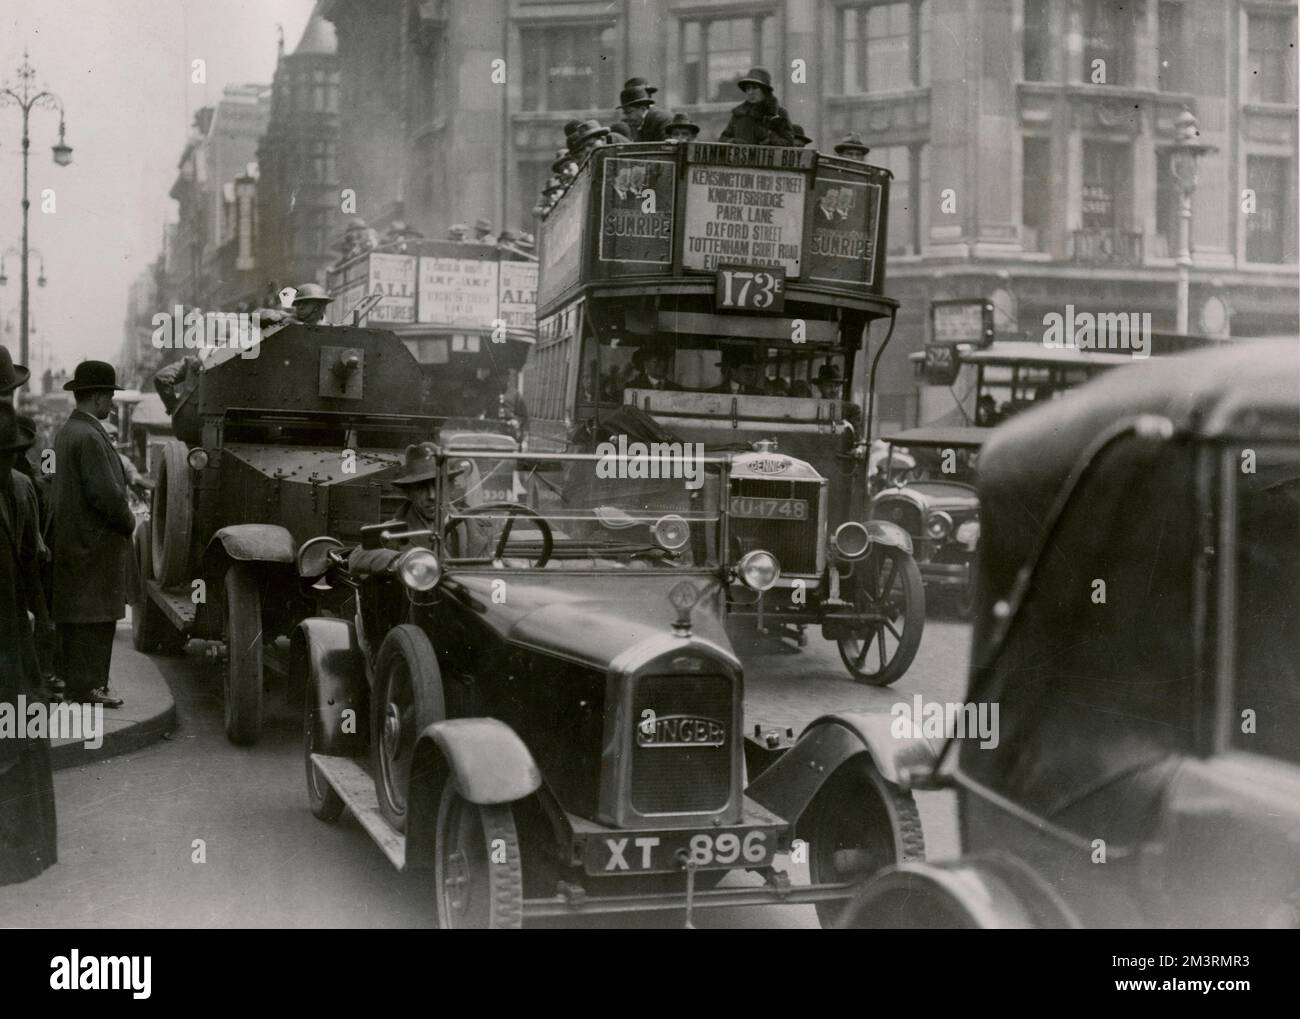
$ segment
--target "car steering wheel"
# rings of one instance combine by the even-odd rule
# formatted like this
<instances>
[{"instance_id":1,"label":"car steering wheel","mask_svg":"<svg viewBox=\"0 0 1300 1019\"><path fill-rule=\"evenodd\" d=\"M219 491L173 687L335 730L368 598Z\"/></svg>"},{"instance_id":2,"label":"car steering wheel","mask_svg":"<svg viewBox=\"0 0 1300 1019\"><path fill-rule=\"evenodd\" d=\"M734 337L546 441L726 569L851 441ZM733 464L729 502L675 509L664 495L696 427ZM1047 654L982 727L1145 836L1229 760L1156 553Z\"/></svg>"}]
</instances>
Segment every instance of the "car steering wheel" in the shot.
<instances>
[{"instance_id":1,"label":"car steering wheel","mask_svg":"<svg viewBox=\"0 0 1300 1019\"><path fill-rule=\"evenodd\" d=\"M553 533L549 522L535 510L521 503L509 502L490 502L467 508L450 516L444 530L449 540L453 537L455 527L471 517L497 512L505 512L506 521L492 557L495 562L504 558L504 552L516 517L521 515L536 519L542 535L542 548L532 568L543 568L550 560L553 550Z\"/></svg>"}]
</instances>

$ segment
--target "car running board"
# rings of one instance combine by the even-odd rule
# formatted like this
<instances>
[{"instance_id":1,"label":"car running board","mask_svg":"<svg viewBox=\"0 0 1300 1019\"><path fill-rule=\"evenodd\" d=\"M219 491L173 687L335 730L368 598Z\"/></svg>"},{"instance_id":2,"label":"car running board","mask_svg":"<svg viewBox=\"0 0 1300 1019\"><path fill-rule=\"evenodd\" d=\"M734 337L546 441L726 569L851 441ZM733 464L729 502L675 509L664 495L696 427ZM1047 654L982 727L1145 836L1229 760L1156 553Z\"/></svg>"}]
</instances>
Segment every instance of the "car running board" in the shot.
<instances>
[{"instance_id":1,"label":"car running board","mask_svg":"<svg viewBox=\"0 0 1300 1019\"><path fill-rule=\"evenodd\" d=\"M369 835L380 847L393 865L399 870L405 870L406 839L404 835L394 830L381 813L372 777L352 758L312 753L312 761Z\"/></svg>"}]
</instances>

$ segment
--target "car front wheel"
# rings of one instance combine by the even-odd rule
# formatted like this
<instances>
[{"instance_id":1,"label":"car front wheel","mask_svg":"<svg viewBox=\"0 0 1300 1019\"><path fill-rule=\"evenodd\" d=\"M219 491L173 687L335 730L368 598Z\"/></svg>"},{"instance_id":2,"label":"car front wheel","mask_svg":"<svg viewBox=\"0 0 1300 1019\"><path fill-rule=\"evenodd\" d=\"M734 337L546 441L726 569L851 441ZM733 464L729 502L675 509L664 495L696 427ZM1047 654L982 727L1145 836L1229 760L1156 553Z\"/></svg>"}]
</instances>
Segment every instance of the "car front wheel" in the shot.
<instances>
[{"instance_id":1,"label":"car front wheel","mask_svg":"<svg viewBox=\"0 0 1300 1019\"><path fill-rule=\"evenodd\" d=\"M904 550L879 544L856 569L850 581L855 613L876 617L865 622L854 636L838 640L840 656L851 676L859 683L885 687L900 678L910 666L918 650L925 621L925 592L919 568L914 558Z\"/></svg>"},{"instance_id":2,"label":"car front wheel","mask_svg":"<svg viewBox=\"0 0 1300 1019\"><path fill-rule=\"evenodd\" d=\"M428 725L446 718L441 676L434 651L425 632L413 624L401 624L391 629L380 647L375 670L376 679L371 707L371 739L372 767L378 801L383 816L396 831L405 831L410 770L417 737Z\"/></svg>"},{"instance_id":3,"label":"car front wheel","mask_svg":"<svg viewBox=\"0 0 1300 1019\"><path fill-rule=\"evenodd\" d=\"M454 781L450 780L444 786L439 809L436 838L435 881L439 925L449 929L516 929L522 926L523 884L520 848L512 810L509 805L478 805L465 800L456 789Z\"/></svg>"}]
</instances>

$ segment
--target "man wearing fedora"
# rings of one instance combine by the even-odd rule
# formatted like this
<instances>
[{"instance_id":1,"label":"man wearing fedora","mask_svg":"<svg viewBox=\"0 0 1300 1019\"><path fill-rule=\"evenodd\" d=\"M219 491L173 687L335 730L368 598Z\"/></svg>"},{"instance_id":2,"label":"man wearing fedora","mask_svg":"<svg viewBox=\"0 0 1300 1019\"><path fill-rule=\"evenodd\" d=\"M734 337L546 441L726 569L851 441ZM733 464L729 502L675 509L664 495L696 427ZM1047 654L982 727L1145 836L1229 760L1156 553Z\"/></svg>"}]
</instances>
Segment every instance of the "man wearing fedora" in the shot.
<instances>
[{"instance_id":1,"label":"man wearing fedora","mask_svg":"<svg viewBox=\"0 0 1300 1019\"><path fill-rule=\"evenodd\" d=\"M625 135L632 142L657 142L667 140L667 130L672 118L666 111L655 109L655 101L652 97L653 90L644 85L625 85L620 94L619 109L623 117L621 122L614 125L613 130Z\"/></svg>"},{"instance_id":2,"label":"man wearing fedora","mask_svg":"<svg viewBox=\"0 0 1300 1019\"><path fill-rule=\"evenodd\" d=\"M27 367L14 364L10 352L7 347L0 345L0 399L7 399L12 401L18 389L27 383L30 377L30 372Z\"/></svg>"},{"instance_id":3,"label":"man wearing fedora","mask_svg":"<svg viewBox=\"0 0 1300 1019\"><path fill-rule=\"evenodd\" d=\"M692 122L686 114L677 113L672 118L666 130L666 135L668 142L683 143L693 141L700 131L699 126Z\"/></svg>"},{"instance_id":4,"label":"man wearing fedora","mask_svg":"<svg viewBox=\"0 0 1300 1019\"><path fill-rule=\"evenodd\" d=\"M117 386L113 365L98 360L81 362L64 388L73 392L77 405L55 438L54 506L54 619L58 630L61 666L69 700L118 707L123 703L108 690L112 645L117 621L125 616L126 566L135 519L129 505L126 479L115 449L101 422L107 418Z\"/></svg>"},{"instance_id":5,"label":"man wearing fedora","mask_svg":"<svg viewBox=\"0 0 1300 1019\"><path fill-rule=\"evenodd\" d=\"M835 153L845 158L862 162L866 162L866 157L870 150L865 144L860 134L855 131L849 131L834 147Z\"/></svg>"},{"instance_id":6,"label":"man wearing fedora","mask_svg":"<svg viewBox=\"0 0 1300 1019\"><path fill-rule=\"evenodd\" d=\"M792 130L795 147L806 147L812 143L812 139L808 137L801 124L792 124Z\"/></svg>"},{"instance_id":7,"label":"man wearing fedora","mask_svg":"<svg viewBox=\"0 0 1300 1019\"><path fill-rule=\"evenodd\" d=\"M13 469L14 462L35 440L35 430L20 424L15 410L7 400L0 400L0 703L16 706L21 695L33 700L40 698L37 658L29 613L37 611L36 560L40 543L34 493L27 478ZM11 736L0 740L0 886L33 878L58 861L54 797L48 739Z\"/></svg>"},{"instance_id":8,"label":"man wearing fedora","mask_svg":"<svg viewBox=\"0 0 1300 1019\"><path fill-rule=\"evenodd\" d=\"M762 391L757 384L757 367L752 358L745 353L729 349L724 351L722 357L717 365L722 371L722 382L707 391L711 393L738 395L760 395Z\"/></svg>"},{"instance_id":9,"label":"man wearing fedora","mask_svg":"<svg viewBox=\"0 0 1300 1019\"><path fill-rule=\"evenodd\" d=\"M609 144L611 132L608 127L602 125L597 121L592 119L583 122L576 128L571 138L571 149L579 165L584 162L589 153L596 147Z\"/></svg>"},{"instance_id":10,"label":"man wearing fedora","mask_svg":"<svg viewBox=\"0 0 1300 1019\"><path fill-rule=\"evenodd\" d=\"M758 66L737 82L746 100L732 110L730 121L719 137L721 142L778 146L791 146L795 144L791 122L785 109L778 104L775 96L770 72Z\"/></svg>"},{"instance_id":11,"label":"man wearing fedora","mask_svg":"<svg viewBox=\"0 0 1300 1019\"><path fill-rule=\"evenodd\" d=\"M407 500L398 515L407 531L431 531L431 535L404 540L403 547L434 548L434 535L441 534L446 525L446 519L439 521L437 515L438 447L428 441L407 446L403 465L391 482ZM459 557L481 557L490 554L495 529L487 515L462 519L451 532L451 553ZM448 463L448 509L453 512L467 509L467 485L473 473L471 461L461 460Z\"/></svg>"}]
</instances>

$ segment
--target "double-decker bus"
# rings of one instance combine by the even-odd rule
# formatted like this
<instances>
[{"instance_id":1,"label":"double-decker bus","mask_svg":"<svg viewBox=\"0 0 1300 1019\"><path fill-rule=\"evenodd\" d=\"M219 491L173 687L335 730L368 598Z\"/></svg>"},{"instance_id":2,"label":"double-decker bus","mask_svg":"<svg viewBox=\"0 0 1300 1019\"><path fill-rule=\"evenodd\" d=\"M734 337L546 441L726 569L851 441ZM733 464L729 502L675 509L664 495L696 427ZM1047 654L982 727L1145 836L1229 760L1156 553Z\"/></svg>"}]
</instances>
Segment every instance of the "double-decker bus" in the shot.
<instances>
[{"instance_id":1,"label":"double-decker bus","mask_svg":"<svg viewBox=\"0 0 1300 1019\"><path fill-rule=\"evenodd\" d=\"M805 643L805 627L820 623L824 637L838 641L847 669L860 681L883 685L901 676L914 654L924 616L923 594L906 533L886 522L867 520L865 455L875 363L887 340L898 305L884 294L889 171L857 161L797 148L688 142L683 144L626 144L595 149L540 226L537 339L523 371L531 450L591 452L620 434L635 439L700 443L707 454L732 452L741 460L732 471L730 539L737 554L761 548L780 560L780 580L756 602L737 593L730 611L753 613Z\"/></svg>"}]
</instances>

